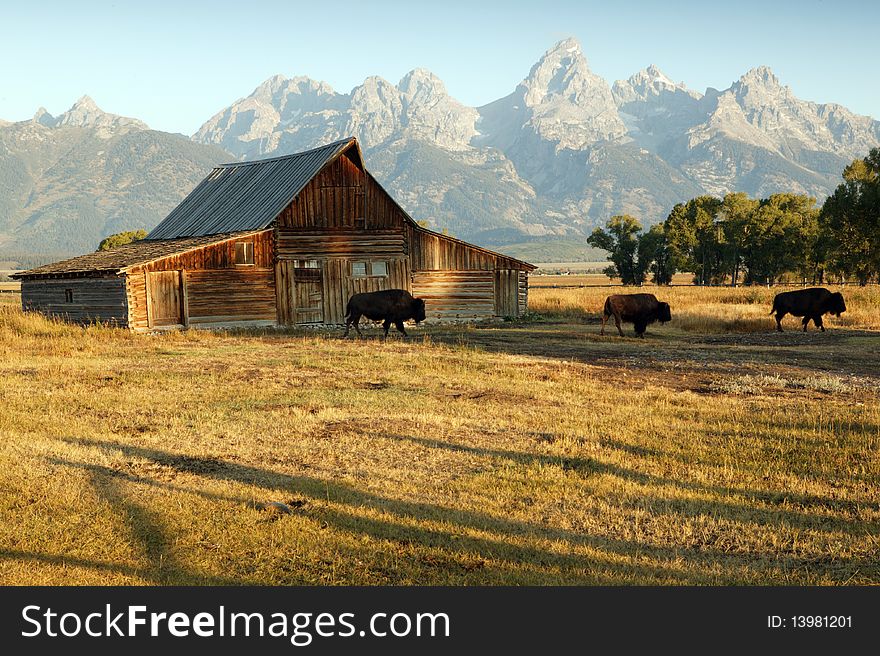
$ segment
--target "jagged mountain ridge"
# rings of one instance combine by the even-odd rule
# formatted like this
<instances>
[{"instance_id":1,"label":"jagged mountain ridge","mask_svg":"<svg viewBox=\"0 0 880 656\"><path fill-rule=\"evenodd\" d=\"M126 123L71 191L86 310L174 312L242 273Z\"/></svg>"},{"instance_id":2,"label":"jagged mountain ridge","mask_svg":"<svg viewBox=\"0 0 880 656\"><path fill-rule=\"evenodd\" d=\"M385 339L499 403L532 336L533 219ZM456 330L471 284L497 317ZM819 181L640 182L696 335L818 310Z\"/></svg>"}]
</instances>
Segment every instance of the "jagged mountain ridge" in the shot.
<instances>
[{"instance_id":1,"label":"jagged mountain ridge","mask_svg":"<svg viewBox=\"0 0 880 656\"><path fill-rule=\"evenodd\" d=\"M836 186L843 166L880 142L880 123L843 107L800 100L765 67L750 70L724 91L697 92L671 80L654 64L611 87L591 70L576 39L565 39L546 52L511 94L479 108L469 108L448 95L441 80L426 70L415 69L396 85L373 76L347 94L336 93L329 85L304 78L275 77L213 117L193 136L196 141L220 145L239 157L248 158L291 152L351 134L360 138L372 169L414 216L427 219L435 227L450 227L466 237L500 245L516 233L541 237L584 234L614 213L629 212L650 223L663 219L673 204L702 193L722 194L739 189L758 196L780 191L808 192L821 200ZM467 172L476 166L503 171L498 188L482 176L471 186ZM492 201L481 211L470 207L464 212L453 196ZM431 145L431 158L412 157Z\"/></svg>"},{"instance_id":2,"label":"jagged mountain ridge","mask_svg":"<svg viewBox=\"0 0 880 656\"><path fill-rule=\"evenodd\" d=\"M578 240L614 213L628 212L648 223L662 220L674 204L702 193L722 194L737 189L761 196L778 191L806 192L821 200L838 183L842 167L880 142L880 123L839 106L799 100L766 66L751 70L724 90L695 91L673 81L654 65L611 85L592 72L578 42L568 38L547 51L509 95L481 107L469 107L449 96L441 79L425 69L414 69L396 84L373 75L346 94L311 78L274 76L206 121L191 139L152 131L141 121L102 112L87 95L57 118L40 109L31 121L0 123L0 249L49 247L81 253L111 231L154 226L216 162L288 154L353 134L362 142L370 169L414 217L467 239L503 250L504 244L556 238Z\"/></svg>"}]
</instances>

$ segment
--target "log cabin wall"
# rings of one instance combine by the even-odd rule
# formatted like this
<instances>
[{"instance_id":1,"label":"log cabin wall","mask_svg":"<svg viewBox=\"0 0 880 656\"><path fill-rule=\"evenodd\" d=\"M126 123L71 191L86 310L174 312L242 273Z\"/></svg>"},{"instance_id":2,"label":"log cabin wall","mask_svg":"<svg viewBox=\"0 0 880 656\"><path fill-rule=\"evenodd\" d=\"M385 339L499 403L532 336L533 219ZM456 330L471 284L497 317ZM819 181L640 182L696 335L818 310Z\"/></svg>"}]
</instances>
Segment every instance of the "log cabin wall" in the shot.
<instances>
[{"instance_id":1,"label":"log cabin wall","mask_svg":"<svg viewBox=\"0 0 880 656\"><path fill-rule=\"evenodd\" d=\"M127 294L131 328L143 330L157 327L153 316L148 281L151 275L155 285L158 272L180 271L181 325L196 327L211 327L253 325L274 325L277 320L274 265L274 237L272 229L229 240L163 258L128 270ZM253 244L253 264L236 264L236 244Z\"/></svg>"},{"instance_id":2,"label":"log cabin wall","mask_svg":"<svg viewBox=\"0 0 880 656\"><path fill-rule=\"evenodd\" d=\"M35 311L71 322L83 324L99 322L122 327L128 326L128 307L125 278L121 276L45 278L22 281L22 308L27 311Z\"/></svg>"},{"instance_id":3,"label":"log cabin wall","mask_svg":"<svg viewBox=\"0 0 880 656\"><path fill-rule=\"evenodd\" d=\"M463 320L521 316L525 311L527 298L523 296L522 285L527 283L528 270L522 262L488 251L445 235L436 234L409 223L406 229L413 276L412 294L426 299L426 317L436 320Z\"/></svg>"},{"instance_id":4,"label":"log cabin wall","mask_svg":"<svg viewBox=\"0 0 880 656\"><path fill-rule=\"evenodd\" d=\"M528 309L528 271L520 270L518 273L519 280L518 281L519 286L518 297L518 316L522 316L525 315Z\"/></svg>"},{"instance_id":5,"label":"log cabin wall","mask_svg":"<svg viewBox=\"0 0 880 656\"><path fill-rule=\"evenodd\" d=\"M412 273L414 296L425 300L426 320L443 321L490 319L496 315L494 299L495 295L494 273L490 271L421 271Z\"/></svg>"}]
</instances>

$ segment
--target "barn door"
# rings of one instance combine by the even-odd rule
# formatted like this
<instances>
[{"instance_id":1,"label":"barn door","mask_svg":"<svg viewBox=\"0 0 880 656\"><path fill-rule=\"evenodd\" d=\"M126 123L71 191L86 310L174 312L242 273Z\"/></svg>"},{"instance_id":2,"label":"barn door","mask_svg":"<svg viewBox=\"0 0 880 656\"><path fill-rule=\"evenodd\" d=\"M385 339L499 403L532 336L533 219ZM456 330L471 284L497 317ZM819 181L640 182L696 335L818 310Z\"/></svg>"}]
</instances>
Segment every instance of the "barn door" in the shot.
<instances>
[{"instance_id":1,"label":"barn door","mask_svg":"<svg viewBox=\"0 0 880 656\"><path fill-rule=\"evenodd\" d=\"M300 260L295 262L294 269L294 322L298 324L317 323L323 323L324 318L323 307L323 294L322 271L317 260Z\"/></svg>"},{"instance_id":2,"label":"barn door","mask_svg":"<svg viewBox=\"0 0 880 656\"><path fill-rule=\"evenodd\" d=\"M148 294L149 326L183 325L182 311L181 271L159 271L148 273Z\"/></svg>"}]
</instances>

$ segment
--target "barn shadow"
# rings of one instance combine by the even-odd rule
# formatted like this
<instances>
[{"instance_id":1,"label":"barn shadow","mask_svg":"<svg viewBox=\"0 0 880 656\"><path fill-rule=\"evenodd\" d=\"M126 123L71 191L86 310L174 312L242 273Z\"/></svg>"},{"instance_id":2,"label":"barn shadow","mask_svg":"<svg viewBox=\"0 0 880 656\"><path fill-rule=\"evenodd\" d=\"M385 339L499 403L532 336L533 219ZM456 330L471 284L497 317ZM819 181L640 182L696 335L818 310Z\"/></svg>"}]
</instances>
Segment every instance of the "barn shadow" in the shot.
<instances>
[{"instance_id":1,"label":"barn shadow","mask_svg":"<svg viewBox=\"0 0 880 656\"><path fill-rule=\"evenodd\" d=\"M212 458L184 457L174 453L122 443L66 438L66 443L120 453L201 477L258 487L272 493L293 494L313 502L309 515L347 533L368 535L372 538L446 549L477 558L493 558L507 568L528 563L564 570L584 572L586 556L524 544L523 540L575 545L601 554L589 560L597 561L610 580L595 578L594 583L606 583L629 579L637 571L641 578L694 583L694 573L660 563L645 563L645 558L673 563L689 550L681 547L667 547L510 519L481 512L386 497L336 481L281 472ZM651 513L691 517L708 513L735 521L776 525L786 524L812 530L858 532L859 525L786 510L775 511L747 508L738 504L657 498L645 500ZM751 553L746 557L707 545L699 547L699 564L705 574L732 566L762 574L771 569L788 572L796 558L780 563L775 554ZM196 487L175 485L86 463L58 461L62 464L89 469L103 479L127 480L247 507L249 498L214 495ZM605 473L645 484L676 484L670 481L590 459L569 459L567 466L582 475ZM430 448L467 449L478 455L521 462L545 458L512 451L489 450L397 435ZM167 538L157 523L148 517L139 530L132 531L152 555L153 562L165 553L162 546ZM436 523L437 528L413 526L412 518ZM382 518L367 517L355 510L364 508L379 512ZM159 568L155 575L161 582L174 570ZM461 531L492 532L494 537L463 535ZM113 502L125 508L116 491ZM545 462L558 464L560 459L547 457ZM625 562L639 553L638 562Z\"/></svg>"}]
</instances>

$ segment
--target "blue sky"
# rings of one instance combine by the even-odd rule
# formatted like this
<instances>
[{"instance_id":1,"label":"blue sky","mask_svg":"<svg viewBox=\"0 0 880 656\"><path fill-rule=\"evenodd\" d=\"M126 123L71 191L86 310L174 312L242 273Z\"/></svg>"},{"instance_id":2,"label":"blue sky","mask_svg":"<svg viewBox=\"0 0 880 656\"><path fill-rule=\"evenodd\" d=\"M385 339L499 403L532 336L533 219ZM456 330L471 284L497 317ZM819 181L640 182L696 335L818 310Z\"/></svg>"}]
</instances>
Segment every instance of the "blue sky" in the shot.
<instances>
[{"instance_id":1,"label":"blue sky","mask_svg":"<svg viewBox=\"0 0 880 656\"><path fill-rule=\"evenodd\" d=\"M66 110L80 95L89 94L106 111L140 118L156 129L192 134L206 119L274 74L305 75L326 81L338 91L347 92L369 75L379 75L395 83L411 68L426 67L442 78L451 94L465 104L479 106L510 93L548 47L571 35L580 40L592 69L611 83L654 62L670 77L698 90L725 88L748 69L766 63L801 99L837 103L880 119L880 87L876 63L876 37L880 22L880 3L813 0L782 2L743 0L727 3L681 1L571 2L548 0L541 2L416 1L252 2L237 1L65 2L46 0L36 3L18 2L0 7L0 120L24 120L42 105L56 115Z\"/></svg>"}]
</instances>

